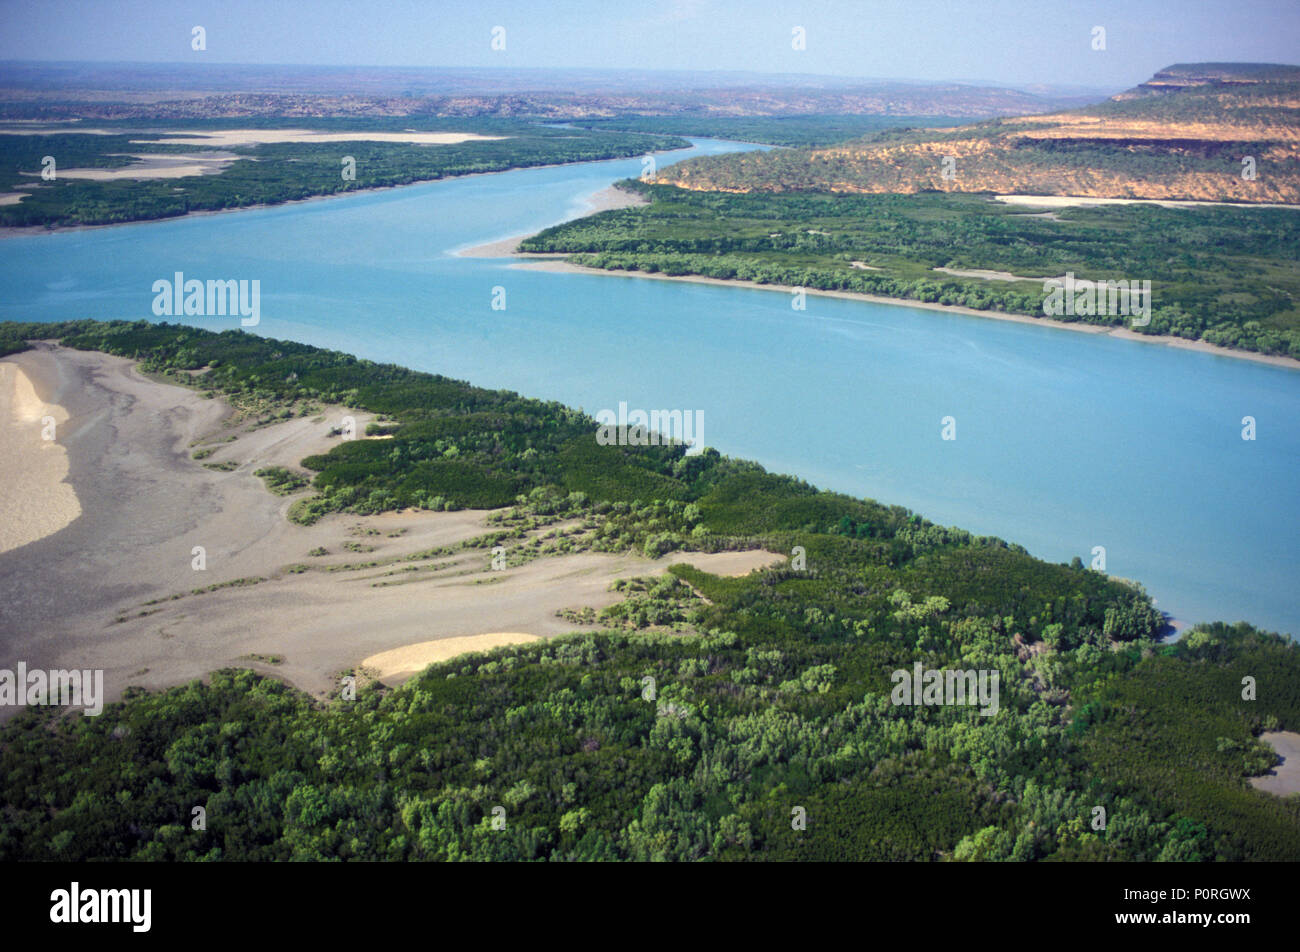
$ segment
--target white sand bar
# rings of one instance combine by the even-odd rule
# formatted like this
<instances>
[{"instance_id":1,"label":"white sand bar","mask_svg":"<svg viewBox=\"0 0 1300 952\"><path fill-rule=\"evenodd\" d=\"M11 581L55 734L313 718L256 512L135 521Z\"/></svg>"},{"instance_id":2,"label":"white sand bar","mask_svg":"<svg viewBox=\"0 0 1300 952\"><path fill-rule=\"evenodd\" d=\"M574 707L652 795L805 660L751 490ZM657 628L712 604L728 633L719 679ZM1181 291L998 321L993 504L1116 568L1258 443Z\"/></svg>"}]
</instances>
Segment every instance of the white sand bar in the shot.
<instances>
[{"instance_id":1,"label":"white sand bar","mask_svg":"<svg viewBox=\"0 0 1300 952\"><path fill-rule=\"evenodd\" d=\"M169 136L150 139L129 140L137 144L187 145L214 148L263 144L298 143L332 143L362 141L432 145L455 144L470 141L490 141L507 137L487 136L469 133L403 131L405 132L323 132L306 129L237 129L190 132L181 131L180 136Z\"/></svg>"}]
</instances>

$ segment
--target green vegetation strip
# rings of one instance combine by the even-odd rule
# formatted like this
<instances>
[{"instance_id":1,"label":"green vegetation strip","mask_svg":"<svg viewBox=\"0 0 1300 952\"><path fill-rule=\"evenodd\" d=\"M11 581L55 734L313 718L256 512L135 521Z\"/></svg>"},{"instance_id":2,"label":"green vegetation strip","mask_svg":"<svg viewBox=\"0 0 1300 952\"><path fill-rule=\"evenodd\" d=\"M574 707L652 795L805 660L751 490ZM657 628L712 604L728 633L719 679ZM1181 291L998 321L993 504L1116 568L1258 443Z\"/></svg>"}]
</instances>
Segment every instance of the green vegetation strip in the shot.
<instances>
[{"instance_id":1,"label":"green vegetation strip","mask_svg":"<svg viewBox=\"0 0 1300 952\"><path fill-rule=\"evenodd\" d=\"M715 193L628 181L619 184L648 196L651 205L604 212L550 228L522 242L521 251L563 253L590 267L672 275L690 275L859 293L1043 317L1043 279L1073 272L1078 279L1151 282L1150 323L1131 329L1144 334L1172 336L1300 359L1300 211L1262 208L1168 208L1138 205L1059 209L1054 221L978 195L925 193L902 195ZM1002 271L1039 280L1006 281L950 276L935 269ZM1107 326L1132 325L1132 315L1060 315L1054 319Z\"/></svg>"},{"instance_id":2,"label":"green vegetation strip","mask_svg":"<svg viewBox=\"0 0 1300 952\"><path fill-rule=\"evenodd\" d=\"M0 190L39 183L19 204L0 206L0 226L106 224L173 217L190 213L278 203L369 188L403 185L461 175L544 165L622 158L690 145L676 136L555 128L520 120L404 119L342 120L299 119L271 122L243 119L235 121L167 120L102 124L113 134L0 135ZM306 128L324 132L468 132L501 138L435 145L357 140L322 143L286 143L220 147L131 142L187 133L263 127ZM190 154L213 150L238 156L218 174L155 179L95 181L57 176L52 182L33 178L47 155L55 157L58 170L123 168L135 162L125 154ZM342 157L355 159L355 179L343 179Z\"/></svg>"}]
</instances>

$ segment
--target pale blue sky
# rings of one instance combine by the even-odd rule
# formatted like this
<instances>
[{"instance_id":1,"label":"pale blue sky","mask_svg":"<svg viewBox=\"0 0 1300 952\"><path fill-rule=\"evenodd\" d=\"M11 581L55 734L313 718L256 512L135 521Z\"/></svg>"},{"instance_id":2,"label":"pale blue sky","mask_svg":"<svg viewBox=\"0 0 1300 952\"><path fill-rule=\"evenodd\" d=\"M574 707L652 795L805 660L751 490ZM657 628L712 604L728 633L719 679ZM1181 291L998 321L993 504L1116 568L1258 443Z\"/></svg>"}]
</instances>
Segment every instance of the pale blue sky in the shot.
<instances>
[{"instance_id":1,"label":"pale blue sky","mask_svg":"<svg viewBox=\"0 0 1300 952\"><path fill-rule=\"evenodd\" d=\"M1300 56L1300 0L817 0L655 0L633 4L622 0L455 0L348 0L60 0L56 3L0 0L0 59L340 65L570 67L765 71L932 80L989 80L1012 84L1051 83L1097 87L1130 85L1173 62L1219 61L1296 62ZM493 53L488 44L492 27L506 27L506 51ZM190 31L197 24L207 30L207 51L190 50ZM1106 28L1106 51L1090 48L1093 26ZM806 29L806 50L792 50L792 28Z\"/></svg>"}]
</instances>

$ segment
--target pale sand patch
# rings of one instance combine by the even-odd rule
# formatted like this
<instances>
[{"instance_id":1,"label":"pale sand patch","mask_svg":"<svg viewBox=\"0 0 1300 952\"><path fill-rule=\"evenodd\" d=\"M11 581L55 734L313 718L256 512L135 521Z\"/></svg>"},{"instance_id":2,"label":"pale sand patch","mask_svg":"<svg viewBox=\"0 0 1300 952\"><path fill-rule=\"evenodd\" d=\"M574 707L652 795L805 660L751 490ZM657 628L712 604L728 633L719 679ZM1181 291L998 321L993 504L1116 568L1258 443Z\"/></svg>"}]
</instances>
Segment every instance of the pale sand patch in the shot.
<instances>
[{"instance_id":1,"label":"pale sand patch","mask_svg":"<svg viewBox=\"0 0 1300 952\"><path fill-rule=\"evenodd\" d=\"M362 667L373 670L380 680L393 681L404 675L408 677L423 670L431 664L473 652L482 652L509 645L528 643L540 640L536 635L512 632L496 632L432 640L409 645L372 655L361 662Z\"/></svg>"},{"instance_id":2,"label":"pale sand patch","mask_svg":"<svg viewBox=\"0 0 1300 952\"><path fill-rule=\"evenodd\" d=\"M1125 199L1076 196L1021 195L996 195L995 200L1005 203L1038 207L1055 208L1074 206L1091 206L1137 204L1192 208L1201 207L1280 208L1299 209L1300 205L1293 204L1240 203L1185 200Z\"/></svg>"},{"instance_id":3,"label":"pale sand patch","mask_svg":"<svg viewBox=\"0 0 1300 952\"><path fill-rule=\"evenodd\" d=\"M1040 282L1050 280L1059 280L1064 281L1066 276L1062 275L1054 277L1040 277L1020 276L1009 272L980 269L968 270L953 269L945 267L936 267L931 270L959 277L967 277L1010 282L1017 281L1025 281Z\"/></svg>"},{"instance_id":4,"label":"pale sand patch","mask_svg":"<svg viewBox=\"0 0 1300 952\"><path fill-rule=\"evenodd\" d=\"M611 185L583 198L583 202L589 214L609 210L640 206L648 204L647 200L637 193L617 188Z\"/></svg>"},{"instance_id":5,"label":"pale sand patch","mask_svg":"<svg viewBox=\"0 0 1300 952\"><path fill-rule=\"evenodd\" d=\"M851 261L850 263L853 268L863 270L868 270L879 271L884 269L878 267L869 265L861 261Z\"/></svg>"},{"instance_id":6,"label":"pale sand patch","mask_svg":"<svg viewBox=\"0 0 1300 952\"><path fill-rule=\"evenodd\" d=\"M584 215L589 215L604 211L648 204L643 197L635 193L609 186L583 198ZM531 234L522 234L454 251L453 255L459 257L484 258L498 258L509 257L518 253L518 244Z\"/></svg>"},{"instance_id":7,"label":"pale sand patch","mask_svg":"<svg viewBox=\"0 0 1300 952\"><path fill-rule=\"evenodd\" d=\"M1030 324L1083 333L1106 334L1121 339L1169 346L1224 357L1247 360L1293 370L1300 370L1300 360L1283 356L1265 355L1222 347L1205 342L1167 336L1142 335L1128 329L1060 321L1045 317L1038 317L852 292L804 288L740 280L720 279L696 275L672 276L655 273L610 270L584 267L563 260L564 254L519 255L511 267L570 274L579 274L674 281L779 292L788 295L797 290L813 295L938 311L1019 323Z\"/></svg>"},{"instance_id":8,"label":"pale sand patch","mask_svg":"<svg viewBox=\"0 0 1300 952\"><path fill-rule=\"evenodd\" d=\"M91 181L104 181L162 179L171 179L219 173L225 164L211 164L190 163L166 166L131 166L119 169L68 169L59 171L59 176L68 179Z\"/></svg>"},{"instance_id":9,"label":"pale sand patch","mask_svg":"<svg viewBox=\"0 0 1300 952\"><path fill-rule=\"evenodd\" d=\"M139 161L128 166L112 169L81 168L59 169L57 173L62 178L98 181L168 179L202 175L218 174L238 158L233 154L195 155L167 155L130 154ZM19 173L30 176L38 173Z\"/></svg>"},{"instance_id":10,"label":"pale sand patch","mask_svg":"<svg viewBox=\"0 0 1300 952\"><path fill-rule=\"evenodd\" d=\"M237 129L205 131L180 130L180 137L162 137L151 139L131 139L133 144L158 144L221 147L289 143L334 143L360 141L434 145L455 144L472 141L493 141L507 138L503 136L488 136L470 133L434 132L323 132L305 129Z\"/></svg>"},{"instance_id":11,"label":"pale sand patch","mask_svg":"<svg viewBox=\"0 0 1300 952\"><path fill-rule=\"evenodd\" d=\"M687 563L702 571L715 575L726 577L741 577L759 569L771 567L788 561L788 556L760 549L709 553L687 552L670 553L660 560L674 563Z\"/></svg>"},{"instance_id":12,"label":"pale sand patch","mask_svg":"<svg viewBox=\"0 0 1300 952\"><path fill-rule=\"evenodd\" d=\"M433 663L450 659L467 653L488 651L495 648L541 640L537 635L519 632L492 632L481 634L442 638L403 646L367 657L360 663L361 667L372 670L379 679L394 683L397 678L418 673ZM658 560L659 575L666 563L688 563L703 571L726 577L740 577L756 569L786 562L786 556L762 550L749 550L736 552L702 553L673 553Z\"/></svg>"},{"instance_id":13,"label":"pale sand patch","mask_svg":"<svg viewBox=\"0 0 1300 952\"><path fill-rule=\"evenodd\" d=\"M0 552L10 551L59 531L81 515L81 507L73 487L66 481L69 470L68 452L58 440L59 431L69 418L63 407L42 401L29 377L12 360L0 360L0 515ZM43 439L44 418L53 418L55 440Z\"/></svg>"},{"instance_id":14,"label":"pale sand patch","mask_svg":"<svg viewBox=\"0 0 1300 952\"><path fill-rule=\"evenodd\" d=\"M1263 732L1258 738L1270 745L1282 758L1282 762L1275 766L1267 775L1250 778L1250 783L1257 789L1280 796L1300 793L1300 733L1288 731Z\"/></svg>"},{"instance_id":15,"label":"pale sand patch","mask_svg":"<svg viewBox=\"0 0 1300 952\"><path fill-rule=\"evenodd\" d=\"M23 200L29 193L12 192L0 194L0 206L4 206L17 204Z\"/></svg>"}]
</instances>

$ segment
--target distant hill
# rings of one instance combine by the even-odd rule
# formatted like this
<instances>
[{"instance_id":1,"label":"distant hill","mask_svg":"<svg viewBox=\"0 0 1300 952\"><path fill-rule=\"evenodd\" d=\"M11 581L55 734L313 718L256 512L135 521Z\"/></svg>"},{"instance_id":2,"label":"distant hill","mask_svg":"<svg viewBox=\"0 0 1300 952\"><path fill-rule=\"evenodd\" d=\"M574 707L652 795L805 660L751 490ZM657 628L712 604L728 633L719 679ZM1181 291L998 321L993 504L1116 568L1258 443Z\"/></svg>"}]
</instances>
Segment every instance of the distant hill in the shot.
<instances>
[{"instance_id":1,"label":"distant hill","mask_svg":"<svg viewBox=\"0 0 1300 952\"><path fill-rule=\"evenodd\" d=\"M1197 64L1176 64L1159 71L1148 81L1113 98L1118 101L1150 95L1163 95L1184 90L1207 86L1222 88L1235 85L1253 85L1263 82L1295 82L1298 67L1274 64L1218 63Z\"/></svg>"},{"instance_id":2,"label":"distant hill","mask_svg":"<svg viewBox=\"0 0 1300 952\"><path fill-rule=\"evenodd\" d=\"M551 120L598 119L632 116L735 117L824 115L949 116L970 120L1072 108L1100 100L1106 94L1072 87L1036 86L1029 90L988 84L928 83L848 77L715 71L479 69L278 66L100 63L33 63L0 61L0 117L11 119L162 119L270 117L537 117Z\"/></svg>"},{"instance_id":3,"label":"distant hill","mask_svg":"<svg viewBox=\"0 0 1300 952\"><path fill-rule=\"evenodd\" d=\"M1137 87L1094 106L1043 115L991 120L950 128L876 133L828 147L722 156L695 160L670 168L658 181L691 189L725 191L831 191L904 194L925 190L1274 203L1300 203L1300 66L1208 63L1171 65Z\"/></svg>"}]
</instances>

